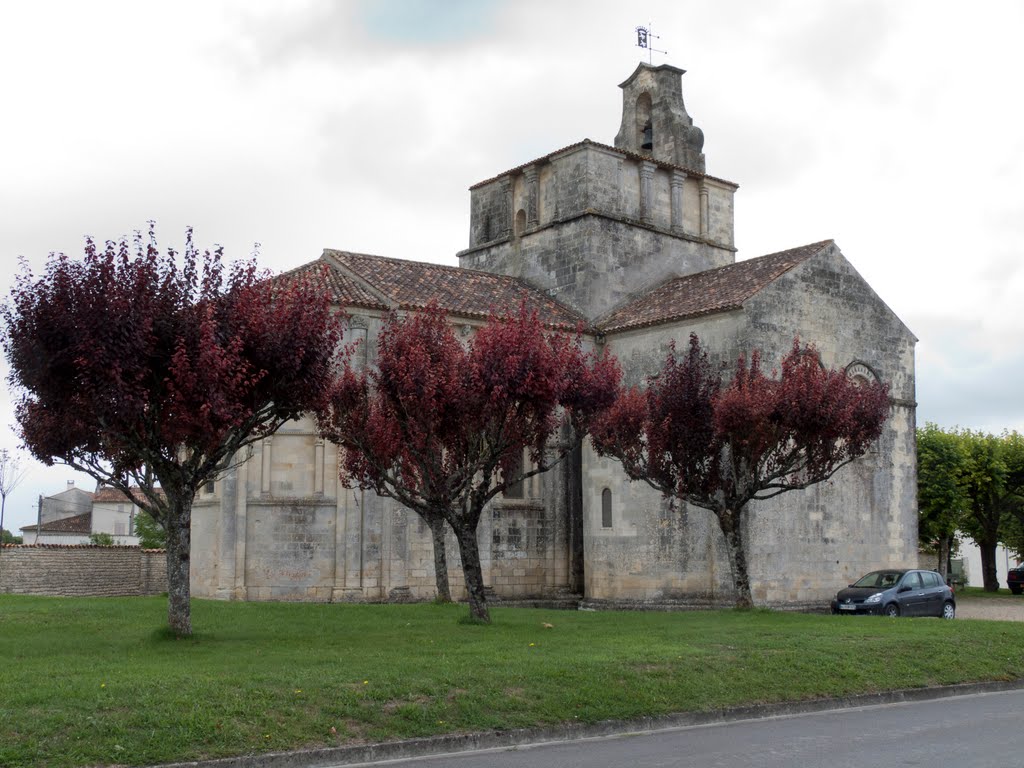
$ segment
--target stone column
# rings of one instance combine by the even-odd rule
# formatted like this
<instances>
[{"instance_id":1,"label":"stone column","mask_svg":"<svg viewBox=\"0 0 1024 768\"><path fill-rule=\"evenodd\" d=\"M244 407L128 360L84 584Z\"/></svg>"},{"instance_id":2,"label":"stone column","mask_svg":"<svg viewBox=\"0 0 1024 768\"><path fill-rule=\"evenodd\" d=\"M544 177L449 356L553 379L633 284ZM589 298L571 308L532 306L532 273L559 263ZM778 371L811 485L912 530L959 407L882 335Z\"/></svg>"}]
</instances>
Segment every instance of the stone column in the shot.
<instances>
[{"instance_id":1,"label":"stone column","mask_svg":"<svg viewBox=\"0 0 1024 768\"><path fill-rule=\"evenodd\" d=\"M684 183L687 177L687 173L673 169L670 180L671 194L671 229L674 234L684 234L684 218L683 214L684 196Z\"/></svg>"},{"instance_id":2,"label":"stone column","mask_svg":"<svg viewBox=\"0 0 1024 768\"><path fill-rule=\"evenodd\" d=\"M514 210L513 189L512 178L506 175L502 180L502 220L501 224L500 237L507 238L511 236L513 229Z\"/></svg>"},{"instance_id":3,"label":"stone column","mask_svg":"<svg viewBox=\"0 0 1024 768\"><path fill-rule=\"evenodd\" d=\"M245 599L246 593L246 551L248 534L247 528L248 472L253 463L249 461L244 461L234 470L233 479L235 484L234 493L234 509L225 512L234 515L234 544L231 589L231 599L240 600Z\"/></svg>"},{"instance_id":4,"label":"stone column","mask_svg":"<svg viewBox=\"0 0 1024 768\"><path fill-rule=\"evenodd\" d=\"M526 224L528 228L536 227L539 223L539 206L538 171L536 166L532 165L525 170L525 175L527 198L527 220Z\"/></svg>"},{"instance_id":5,"label":"stone column","mask_svg":"<svg viewBox=\"0 0 1024 768\"><path fill-rule=\"evenodd\" d=\"M709 235L709 192L706 184L702 178L699 186L700 204L700 237L707 239Z\"/></svg>"},{"instance_id":6,"label":"stone column","mask_svg":"<svg viewBox=\"0 0 1024 768\"><path fill-rule=\"evenodd\" d=\"M348 521L348 505L347 500L350 492L337 482L334 486L335 503L334 550L335 555L334 566L334 575L332 587L332 603L344 600L347 596L346 589L346 576ZM332 445L332 454L336 456L341 451ZM335 458L334 464L336 467L339 459Z\"/></svg>"},{"instance_id":7,"label":"stone column","mask_svg":"<svg viewBox=\"0 0 1024 768\"><path fill-rule=\"evenodd\" d=\"M271 491L272 448L272 437L267 437L262 440L261 467L261 495L270 495Z\"/></svg>"},{"instance_id":8,"label":"stone column","mask_svg":"<svg viewBox=\"0 0 1024 768\"><path fill-rule=\"evenodd\" d=\"M642 161L639 168L640 182L640 222L649 224L652 223L652 206L653 202L652 197L652 184L653 176L656 164L646 161Z\"/></svg>"},{"instance_id":9,"label":"stone column","mask_svg":"<svg viewBox=\"0 0 1024 768\"><path fill-rule=\"evenodd\" d=\"M324 496L325 464L325 445L323 439L317 439L314 448L314 485L313 490L315 495Z\"/></svg>"},{"instance_id":10,"label":"stone column","mask_svg":"<svg viewBox=\"0 0 1024 768\"><path fill-rule=\"evenodd\" d=\"M363 597L365 522L366 491L355 489L346 489L338 495L344 496L346 512L345 518L346 528L344 535L345 563L345 595L350 599L358 599Z\"/></svg>"}]
</instances>

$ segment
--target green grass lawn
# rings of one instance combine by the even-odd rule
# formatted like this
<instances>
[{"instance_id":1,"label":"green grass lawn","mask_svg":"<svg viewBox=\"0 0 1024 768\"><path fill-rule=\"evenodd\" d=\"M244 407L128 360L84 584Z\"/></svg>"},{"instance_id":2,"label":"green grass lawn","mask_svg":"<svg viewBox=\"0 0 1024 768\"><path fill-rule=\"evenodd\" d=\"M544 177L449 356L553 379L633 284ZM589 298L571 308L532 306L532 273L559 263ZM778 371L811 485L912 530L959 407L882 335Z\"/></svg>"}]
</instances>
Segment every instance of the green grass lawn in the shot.
<instances>
[{"instance_id":1,"label":"green grass lawn","mask_svg":"<svg viewBox=\"0 0 1024 768\"><path fill-rule=\"evenodd\" d=\"M956 590L956 598L988 598L1001 597L1019 599L1024 601L1024 596L1016 596L1007 588L1001 588L996 592L986 592L982 587L961 587Z\"/></svg>"},{"instance_id":2,"label":"green grass lawn","mask_svg":"<svg viewBox=\"0 0 1024 768\"><path fill-rule=\"evenodd\" d=\"M176 641L162 633L167 602L161 598L75 599L0 596L0 766L135 765L440 734L653 715L940 684L1024 678L1024 623L839 617L767 612L569 612L496 608L492 627L460 623L465 606L280 604L193 602L194 640Z\"/></svg>"}]
</instances>

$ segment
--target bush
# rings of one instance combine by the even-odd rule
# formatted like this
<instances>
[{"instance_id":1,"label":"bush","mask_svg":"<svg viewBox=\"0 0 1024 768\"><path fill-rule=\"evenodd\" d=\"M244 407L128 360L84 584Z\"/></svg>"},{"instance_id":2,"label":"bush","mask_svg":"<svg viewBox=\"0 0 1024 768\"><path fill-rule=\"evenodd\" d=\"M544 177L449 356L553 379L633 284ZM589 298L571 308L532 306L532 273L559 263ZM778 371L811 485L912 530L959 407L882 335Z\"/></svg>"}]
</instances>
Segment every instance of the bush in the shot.
<instances>
[{"instance_id":1,"label":"bush","mask_svg":"<svg viewBox=\"0 0 1024 768\"><path fill-rule=\"evenodd\" d=\"M153 519L148 513L143 510L139 510L135 518L135 532L140 538L140 547L147 549L165 549L167 537L166 530Z\"/></svg>"},{"instance_id":2,"label":"bush","mask_svg":"<svg viewBox=\"0 0 1024 768\"><path fill-rule=\"evenodd\" d=\"M19 536L15 536L9 531L5 529L0 529L0 544L23 544L23 537Z\"/></svg>"}]
</instances>

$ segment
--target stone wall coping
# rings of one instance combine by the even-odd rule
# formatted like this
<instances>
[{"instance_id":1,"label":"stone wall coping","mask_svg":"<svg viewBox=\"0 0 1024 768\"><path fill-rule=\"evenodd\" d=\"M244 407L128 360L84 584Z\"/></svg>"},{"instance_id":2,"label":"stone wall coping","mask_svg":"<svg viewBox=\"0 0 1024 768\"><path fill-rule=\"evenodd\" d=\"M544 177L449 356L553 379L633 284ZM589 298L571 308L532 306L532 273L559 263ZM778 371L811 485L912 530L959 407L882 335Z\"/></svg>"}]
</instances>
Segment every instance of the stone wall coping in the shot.
<instances>
[{"instance_id":1,"label":"stone wall coping","mask_svg":"<svg viewBox=\"0 0 1024 768\"><path fill-rule=\"evenodd\" d=\"M32 544L17 544L5 543L0 546L3 549L22 550L45 549L66 550L70 549L81 550L89 549L100 550L138 550L146 554L162 554L166 553L166 549L160 548L142 548L137 545L110 545L110 546L87 544L52 544L48 543Z\"/></svg>"},{"instance_id":2,"label":"stone wall coping","mask_svg":"<svg viewBox=\"0 0 1024 768\"><path fill-rule=\"evenodd\" d=\"M594 217L625 224L678 240L710 245L720 250L736 253L738 248L713 241L711 239L690 233L679 232L620 214L589 208L585 210L556 218L526 230L518 237L511 235L500 237L460 251L456 253L457 258L463 258L499 245L509 243L516 239L524 239L534 234L565 223L588 217Z\"/></svg>"},{"instance_id":3,"label":"stone wall coping","mask_svg":"<svg viewBox=\"0 0 1024 768\"><path fill-rule=\"evenodd\" d=\"M470 192L498 181L506 177L525 173L526 169L532 166L550 162L561 156L586 149L594 149L618 156L623 156L639 162L649 162L662 169L684 171L689 176L717 182L727 188L735 190L739 188L738 184L725 179L711 176L701 171L655 159L647 155L612 146L586 138L578 142L574 143L470 186Z\"/></svg>"},{"instance_id":4,"label":"stone wall coping","mask_svg":"<svg viewBox=\"0 0 1024 768\"><path fill-rule=\"evenodd\" d=\"M138 545L106 545L84 544L53 544L49 543L27 544L13 544L7 543L0 546L5 549L9 548L14 549L100 549L137 550L141 549ZM163 552L163 549L143 549L140 551L147 552Z\"/></svg>"}]
</instances>

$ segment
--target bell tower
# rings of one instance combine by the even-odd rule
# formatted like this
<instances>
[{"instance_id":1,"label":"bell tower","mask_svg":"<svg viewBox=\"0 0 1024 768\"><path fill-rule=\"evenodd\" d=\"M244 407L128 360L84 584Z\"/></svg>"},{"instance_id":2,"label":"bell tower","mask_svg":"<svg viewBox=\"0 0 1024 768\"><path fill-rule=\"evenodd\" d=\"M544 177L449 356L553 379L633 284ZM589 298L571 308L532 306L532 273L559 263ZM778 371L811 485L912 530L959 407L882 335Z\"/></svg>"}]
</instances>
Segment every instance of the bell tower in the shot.
<instances>
[{"instance_id":1,"label":"bell tower","mask_svg":"<svg viewBox=\"0 0 1024 768\"><path fill-rule=\"evenodd\" d=\"M684 71L673 66L641 63L623 84L623 120L613 146L584 139L472 186L469 247L458 254L461 267L514 276L529 282L595 321L620 303L663 280L734 263L733 197L738 185L706 174L702 131L694 125L683 104L681 77Z\"/></svg>"},{"instance_id":2,"label":"bell tower","mask_svg":"<svg viewBox=\"0 0 1024 768\"><path fill-rule=\"evenodd\" d=\"M701 173L705 173L705 159L702 151L704 140L703 131L695 126L684 105L681 81L684 70L665 64L657 66L641 62L632 75L619 86L623 91L623 106L621 126L614 142L616 148L646 155L659 162L668 163Z\"/></svg>"}]
</instances>

